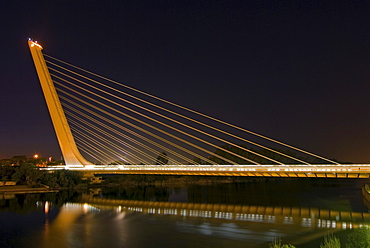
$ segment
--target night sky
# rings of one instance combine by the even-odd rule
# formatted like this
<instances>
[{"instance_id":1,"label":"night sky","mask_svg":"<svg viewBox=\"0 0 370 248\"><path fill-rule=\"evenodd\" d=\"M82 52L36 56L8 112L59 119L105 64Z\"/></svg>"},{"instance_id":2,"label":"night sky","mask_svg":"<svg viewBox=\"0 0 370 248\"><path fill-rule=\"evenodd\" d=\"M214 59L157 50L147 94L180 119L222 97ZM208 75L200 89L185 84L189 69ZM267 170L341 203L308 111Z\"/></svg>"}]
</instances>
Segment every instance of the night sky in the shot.
<instances>
[{"instance_id":1,"label":"night sky","mask_svg":"<svg viewBox=\"0 0 370 248\"><path fill-rule=\"evenodd\" d=\"M30 156L36 152L44 156L60 157L60 152L27 44L29 36L44 47L44 53L74 64L146 92L248 129L329 158L359 163L370 163L370 1L172 1L3 1L0 10L2 43L0 86L0 159L20 155Z\"/></svg>"}]
</instances>

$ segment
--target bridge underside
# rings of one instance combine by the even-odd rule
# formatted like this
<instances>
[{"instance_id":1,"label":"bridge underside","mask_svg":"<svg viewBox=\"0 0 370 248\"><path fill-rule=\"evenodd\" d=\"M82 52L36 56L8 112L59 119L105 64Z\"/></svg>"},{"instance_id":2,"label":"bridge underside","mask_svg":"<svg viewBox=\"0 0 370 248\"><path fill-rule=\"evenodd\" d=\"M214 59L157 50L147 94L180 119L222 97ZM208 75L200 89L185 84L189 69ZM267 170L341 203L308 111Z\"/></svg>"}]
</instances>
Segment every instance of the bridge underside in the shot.
<instances>
[{"instance_id":1,"label":"bridge underside","mask_svg":"<svg viewBox=\"0 0 370 248\"><path fill-rule=\"evenodd\" d=\"M355 178L370 178L370 173L361 173L357 172L349 173L332 173L312 172L308 173L276 172L268 172L270 171L262 172L263 171L255 172L250 172L228 171L217 172L201 171L174 171L152 170L136 170L112 171L102 170L103 171L92 170L90 171L88 170L83 173L92 173L97 175L112 174L119 174L121 175L128 174L140 175L138 174L146 175L173 175L196 176L231 176L254 177L278 177L285 178L289 177L296 178Z\"/></svg>"}]
</instances>

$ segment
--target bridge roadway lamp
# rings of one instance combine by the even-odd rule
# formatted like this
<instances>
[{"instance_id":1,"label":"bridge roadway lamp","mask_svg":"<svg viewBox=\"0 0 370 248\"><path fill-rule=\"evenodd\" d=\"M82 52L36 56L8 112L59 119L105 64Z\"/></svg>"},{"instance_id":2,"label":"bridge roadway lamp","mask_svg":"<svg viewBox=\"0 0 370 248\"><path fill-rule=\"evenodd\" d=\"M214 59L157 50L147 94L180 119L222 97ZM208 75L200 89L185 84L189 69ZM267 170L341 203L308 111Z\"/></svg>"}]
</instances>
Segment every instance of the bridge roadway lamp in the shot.
<instances>
[{"instance_id":1,"label":"bridge roadway lamp","mask_svg":"<svg viewBox=\"0 0 370 248\"><path fill-rule=\"evenodd\" d=\"M29 47L34 63L41 86L51 118L53 125L58 141L64 160L67 166L81 166L92 165L92 163L88 161L82 156L77 147L75 141L73 137L68 123L60 101L55 88L45 61L42 51L42 46L35 41L30 40L29 38L28 43Z\"/></svg>"}]
</instances>

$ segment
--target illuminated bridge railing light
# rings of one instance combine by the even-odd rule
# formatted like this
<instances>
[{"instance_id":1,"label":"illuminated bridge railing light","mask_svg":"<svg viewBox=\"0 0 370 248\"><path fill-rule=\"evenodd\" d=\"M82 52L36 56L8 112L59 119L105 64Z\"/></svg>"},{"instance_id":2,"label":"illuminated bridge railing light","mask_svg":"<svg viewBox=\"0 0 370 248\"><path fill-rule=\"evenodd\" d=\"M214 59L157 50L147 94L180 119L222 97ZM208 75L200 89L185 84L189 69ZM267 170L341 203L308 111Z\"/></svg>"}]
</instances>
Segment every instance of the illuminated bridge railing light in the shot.
<instances>
[{"instance_id":1,"label":"illuminated bridge railing light","mask_svg":"<svg viewBox=\"0 0 370 248\"><path fill-rule=\"evenodd\" d=\"M177 215L177 209L164 209L163 212L164 215Z\"/></svg>"},{"instance_id":2,"label":"illuminated bridge railing light","mask_svg":"<svg viewBox=\"0 0 370 248\"><path fill-rule=\"evenodd\" d=\"M302 221L301 225L303 226L301 227L312 227L312 219L310 218L303 218Z\"/></svg>"},{"instance_id":3,"label":"illuminated bridge railing light","mask_svg":"<svg viewBox=\"0 0 370 248\"><path fill-rule=\"evenodd\" d=\"M336 221L334 220L321 220L319 219L318 223L318 227L323 228L336 228Z\"/></svg>"},{"instance_id":4,"label":"illuminated bridge railing light","mask_svg":"<svg viewBox=\"0 0 370 248\"><path fill-rule=\"evenodd\" d=\"M288 216L290 217L286 216L284 218L284 222L282 223L287 224L293 224L294 222L293 221L293 217Z\"/></svg>"},{"instance_id":5,"label":"illuminated bridge railing light","mask_svg":"<svg viewBox=\"0 0 370 248\"><path fill-rule=\"evenodd\" d=\"M156 209L154 208L149 208L148 211L149 214L155 214L156 213Z\"/></svg>"},{"instance_id":6,"label":"illuminated bridge railing light","mask_svg":"<svg viewBox=\"0 0 370 248\"><path fill-rule=\"evenodd\" d=\"M232 219L233 214L232 213L224 212L215 212L215 214L214 218L225 219Z\"/></svg>"}]
</instances>

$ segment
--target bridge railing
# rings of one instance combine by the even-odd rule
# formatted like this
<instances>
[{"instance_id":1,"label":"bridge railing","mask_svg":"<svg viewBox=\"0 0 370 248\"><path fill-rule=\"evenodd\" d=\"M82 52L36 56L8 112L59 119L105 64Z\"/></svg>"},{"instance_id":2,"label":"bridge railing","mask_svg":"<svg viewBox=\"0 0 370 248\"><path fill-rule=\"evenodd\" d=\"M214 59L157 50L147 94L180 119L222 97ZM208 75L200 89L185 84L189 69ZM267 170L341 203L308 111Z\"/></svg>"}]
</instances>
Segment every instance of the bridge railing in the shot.
<instances>
[{"instance_id":1,"label":"bridge railing","mask_svg":"<svg viewBox=\"0 0 370 248\"><path fill-rule=\"evenodd\" d=\"M335 172L370 171L370 165L368 164L335 165L327 164L320 164L316 165L248 165L99 165L77 166L65 165L51 166L40 169L43 170L61 170L63 169L85 171L86 170L91 171L118 170L116 171L135 170L141 170L148 171L152 170L167 171L172 171L176 170L183 171L259 171L282 172L308 172L312 171L317 172Z\"/></svg>"}]
</instances>

